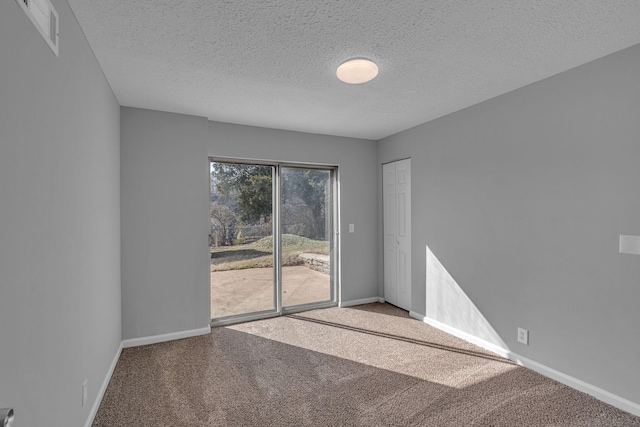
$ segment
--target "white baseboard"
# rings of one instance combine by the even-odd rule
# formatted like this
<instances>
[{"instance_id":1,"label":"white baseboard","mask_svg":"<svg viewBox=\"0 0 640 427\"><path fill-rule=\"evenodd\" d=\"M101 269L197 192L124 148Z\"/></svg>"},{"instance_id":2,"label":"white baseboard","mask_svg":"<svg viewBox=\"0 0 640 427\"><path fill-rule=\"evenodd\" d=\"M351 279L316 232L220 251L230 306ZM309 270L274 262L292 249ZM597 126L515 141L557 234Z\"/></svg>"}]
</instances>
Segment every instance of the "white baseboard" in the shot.
<instances>
[{"instance_id":1,"label":"white baseboard","mask_svg":"<svg viewBox=\"0 0 640 427\"><path fill-rule=\"evenodd\" d=\"M577 390L590 395L617 408L625 411L640 417L640 404L631 401L576 378L563 373L512 352L510 352L509 359L523 366L533 370L545 376L555 380Z\"/></svg>"},{"instance_id":2,"label":"white baseboard","mask_svg":"<svg viewBox=\"0 0 640 427\"><path fill-rule=\"evenodd\" d=\"M501 356L507 358L511 359L510 355L513 354L510 350L505 349L502 347L455 328L428 317L420 316L422 321L436 328L462 339ZM418 318L412 314L410 315L413 317Z\"/></svg>"},{"instance_id":3,"label":"white baseboard","mask_svg":"<svg viewBox=\"0 0 640 427\"><path fill-rule=\"evenodd\" d=\"M91 427L103 398L120 356L123 348L123 344L121 342L105 377L99 390L93 405L91 408L88 418L85 424L85 427Z\"/></svg>"},{"instance_id":4,"label":"white baseboard","mask_svg":"<svg viewBox=\"0 0 640 427\"><path fill-rule=\"evenodd\" d=\"M186 338L208 334L211 332L211 325L206 326L208 327L197 329L177 332L152 336L131 339L123 340L122 344L123 348L135 347L139 346L152 344Z\"/></svg>"},{"instance_id":5,"label":"white baseboard","mask_svg":"<svg viewBox=\"0 0 640 427\"><path fill-rule=\"evenodd\" d=\"M425 321L425 317L418 313L413 311L409 311L410 318L411 317L412 317L418 320L423 322Z\"/></svg>"},{"instance_id":6,"label":"white baseboard","mask_svg":"<svg viewBox=\"0 0 640 427\"><path fill-rule=\"evenodd\" d=\"M441 330L513 361L518 364L584 393L588 394L608 404L637 416L640 416L640 404L633 402L609 392L598 387L539 363L519 355L508 349L499 346L430 318L423 316L418 313L411 311L410 316Z\"/></svg>"},{"instance_id":7,"label":"white baseboard","mask_svg":"<svg viewBox=\"0 0 640 427\"><path fill-rule=\"evenodd\" d=\"M378 297L370 297L372 298L367 298L355 300L346 301L342 301L339 303L339 307L348 307L366 304L378 302L379 303L383 303L385 302L384 298Z\"/></svg>"}]
</instances>

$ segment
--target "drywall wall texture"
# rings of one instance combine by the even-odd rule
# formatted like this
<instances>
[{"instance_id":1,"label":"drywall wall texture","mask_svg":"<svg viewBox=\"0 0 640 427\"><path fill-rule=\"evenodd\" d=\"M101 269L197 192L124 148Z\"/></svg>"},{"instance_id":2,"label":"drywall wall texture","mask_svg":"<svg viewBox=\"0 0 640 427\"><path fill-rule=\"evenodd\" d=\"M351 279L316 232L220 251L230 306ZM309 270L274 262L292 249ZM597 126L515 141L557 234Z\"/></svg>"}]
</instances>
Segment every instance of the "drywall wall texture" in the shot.
<instances>
[{"instance_id":1,"label":"drywall wall texture","mask_svg":"<svg viewBox=\"0 0 640 427\"><path fill-rule=\"evenodd\" d=\"M379 163L403 157L412 157L413 205L413 310L430 318L446 312L457 314L455 304L425 311L425 262L427 246L504 342L513 352L640 404L640 371L637 366L640 343L635 339L640 321L640 283L640 256L618 254L619 234L640 234L640 199L638 195L640 147L640 46L635 46L521 89L379 141ZM530 346L516 343L517 326L530 330Z\"/></svg>"},{"instance_id":2,"label":"drywall wall texture","mask_svg":"<svg viewBox=\"0 0 640 427\"><path fill-rule=\"evenodd\" d=\"M122 339L140 338L204 328L208 327L210 319L208 234L209 230L208 207L208 165L206 145L207 122L205 118L123 107L121 111L121 209L122 257Z\"/></svg>"},{"instance_id":3,"label":"drywall wall texture","mask_svg":"<svg viewBox=\"0 0 640 427\"><path fill-rule=\"evenodd\" d=\"M376 205L377 201L376 174L377 147L375 142L367 140L327 136L215 122L209 122L208 156L326 164L339 166L341 242L341 301L350 301L378 296L376 256L377 235L376 231L377 223ZM355 224L355 233L348 233L348 224Z\"/></svg>"},{"instance_id":4,"label":"drywall wall texture","mask_svg":"<svg viewBox=\"0 0 640 427\"><path fill-rule=\"evenodd\" d=\"M17 426L84 425L121 342L120 307L120 197L119 174L119 106L65 0L52 0L60 19L60 57L54 55L32 23L15 1L0 1L0 386L0 407L14 407ZM88 379L88 401L82 408L82 384Z\"/></svg>"}]
</instances>

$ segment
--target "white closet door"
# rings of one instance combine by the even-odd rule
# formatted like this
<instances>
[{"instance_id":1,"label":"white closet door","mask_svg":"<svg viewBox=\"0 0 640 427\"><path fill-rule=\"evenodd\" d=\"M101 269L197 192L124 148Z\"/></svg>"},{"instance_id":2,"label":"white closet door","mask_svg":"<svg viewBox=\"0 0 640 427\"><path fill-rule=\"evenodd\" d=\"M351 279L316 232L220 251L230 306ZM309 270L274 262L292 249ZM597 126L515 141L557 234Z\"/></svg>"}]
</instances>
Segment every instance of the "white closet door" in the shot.
<instances>
[{"instance_id":1,"label":"white closet door","mask_svg":"<svg viewBox=\"0 0 640 427\"><path fill-rule=\"evenodd\" d=\"M406 310L411 310L411 174L410 170L411 166L410 159L407 159L383 165L384 240L384 278L385 300L390 303Z\"/></svg>"}]
</instances>

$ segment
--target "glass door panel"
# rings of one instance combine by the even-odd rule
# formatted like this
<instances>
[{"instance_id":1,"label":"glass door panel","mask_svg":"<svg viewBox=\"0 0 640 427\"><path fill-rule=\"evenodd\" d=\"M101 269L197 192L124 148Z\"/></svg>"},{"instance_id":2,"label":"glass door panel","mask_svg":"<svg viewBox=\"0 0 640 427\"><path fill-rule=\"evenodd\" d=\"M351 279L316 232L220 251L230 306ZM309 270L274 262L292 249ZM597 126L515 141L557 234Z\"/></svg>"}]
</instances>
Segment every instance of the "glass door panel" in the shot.
<instances>
[{"instance_id":1,"label":"glass door panel","mask_svg":"<svg viewBox=\"0 0 640 427\"><path fill-rule=\"evenodd\" d=\"M333 170L312 168L281 166L281 208L280 212L281 250L282 265L281 270L282 298L282 306L287 307L334 301L332 257L333 240Z\"/></svg>"},{"instance_id":2,"label":"glass door panel","mask_svg":"<svg viewBox=\"0 0 640 427\"><path fill-rule=\"evenodd\" d=\"M210 219L211 285L211 318L216 319L259 313L277 312L277 296L274 264L275 259L273 226L274 198L274 180L276 167L268 165L210 161Z\"/></svg>"}]
</instances>

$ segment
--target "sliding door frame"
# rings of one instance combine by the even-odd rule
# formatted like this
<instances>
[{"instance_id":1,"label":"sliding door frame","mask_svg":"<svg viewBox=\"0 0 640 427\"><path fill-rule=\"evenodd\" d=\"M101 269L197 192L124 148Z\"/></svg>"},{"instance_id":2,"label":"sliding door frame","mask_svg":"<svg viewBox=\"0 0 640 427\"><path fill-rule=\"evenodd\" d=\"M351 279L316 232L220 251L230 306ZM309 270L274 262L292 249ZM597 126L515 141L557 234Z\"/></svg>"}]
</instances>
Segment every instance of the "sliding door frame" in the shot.
<instances>
[{"instance_id":1,"label":"sliding door frame","mask_svg":"<svg viewBox=\"0 0 640 427\"><path fill-rule=\"evenodd\" d=\"M340 255L341 241L340 237L339 174L339 169L337 165L297 162L269 161L271 160L209 156L209 163L214 162L269 166L273 167L272 204L273 223L272 228L273 239L274 293L275 309L227 316L211 319L211 326L222 326L237 323L274 317L314 309L334 307L338 305L341 293L340 272ZM282 181L281 170L286 167L325 170L330 171L331 198L330 202L331 212L329 222L330 290L331 300L283 307L282 294Z\"/></svg>"}]
</instances>

